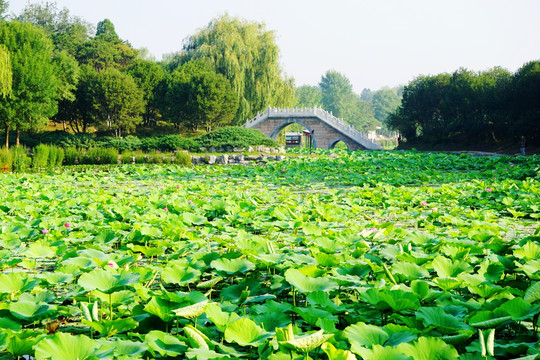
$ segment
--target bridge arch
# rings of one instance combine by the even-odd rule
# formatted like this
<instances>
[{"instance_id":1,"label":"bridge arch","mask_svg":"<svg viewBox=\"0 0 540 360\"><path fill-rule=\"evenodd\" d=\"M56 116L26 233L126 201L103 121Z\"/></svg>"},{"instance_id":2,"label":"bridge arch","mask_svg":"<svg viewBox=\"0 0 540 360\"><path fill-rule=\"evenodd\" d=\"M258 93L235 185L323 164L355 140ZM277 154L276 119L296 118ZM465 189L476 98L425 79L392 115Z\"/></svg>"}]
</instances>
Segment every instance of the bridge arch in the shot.
<instances>
[{"instance_id":1,"label":"bridge arch","mask_svg":"<svg viewBox=\"0 0 540 360\"><path fill-rule=\"evenodd\" d=\"M346 145L347 149L350 150L350 148L349 144L345 139L341 138L337 138L330 142L330 144L329 149L333 149L336 145L337 143L342 142Z\"/></svg>"},{"instance_id":2,"label":"bridge arch","mask_svg":"<svg viewBox=\"0 0 540 360\"><path fill-rule=\"evenodd\" d=\"M317 144L316 135L311 127L307 125L303 122L297 119L287 119L277 125L272 131L270 137L274 140L276 140L281 131L286 127L294 123L301 125L312 133L312 144L314 149L317 148Z\"/></svg>"}]
</instances>

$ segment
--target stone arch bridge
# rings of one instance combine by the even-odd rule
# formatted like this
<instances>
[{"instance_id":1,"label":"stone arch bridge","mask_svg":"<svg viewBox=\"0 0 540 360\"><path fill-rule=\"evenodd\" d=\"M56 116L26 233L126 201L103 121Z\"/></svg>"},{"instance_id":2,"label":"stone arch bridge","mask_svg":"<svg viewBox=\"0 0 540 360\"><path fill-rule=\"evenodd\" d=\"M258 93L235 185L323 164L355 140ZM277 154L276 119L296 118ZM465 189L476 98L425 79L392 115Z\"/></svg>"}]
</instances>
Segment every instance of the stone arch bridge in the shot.
<instances>
[{"instance_id":1,"label":"stone arch bridge","mask_svg":"<svg viewBox=\"0 0 540 360\"><path fill-rule=\"evenodd\" d=\"M269 108L252 119L246 122L245 127L257 129L261 131L268 137L276 140L281 131L287 126L294 123L299 124L312 133L313 143L314 148L320 148L331 149L340 141L344 142L347 146L349 150L374 150L381 149L380 145L372 141L366 136L359 132L330 113L318 107L310 108L291 109L273 108Z\"/></svg>"}]
</instances>

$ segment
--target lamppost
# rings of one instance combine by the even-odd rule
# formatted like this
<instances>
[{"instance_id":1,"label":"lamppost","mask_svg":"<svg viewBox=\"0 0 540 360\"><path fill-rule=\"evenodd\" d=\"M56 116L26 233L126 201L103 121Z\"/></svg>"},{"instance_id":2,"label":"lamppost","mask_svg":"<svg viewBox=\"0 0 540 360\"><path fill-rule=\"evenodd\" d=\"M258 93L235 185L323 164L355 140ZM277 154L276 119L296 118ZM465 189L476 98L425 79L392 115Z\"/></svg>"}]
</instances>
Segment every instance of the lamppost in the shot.
<instances>
[{"instance_id":1,"label":"lamppost","mask_svg":"<svg viewBox=\"0 0 540 360\"><path fill-rule=\"evenodd\" d=\"M305 136L309 139L309 143L310 155L312 154L312 136L314 132L314 130L310 131L306 129L304 129L303 132Z\"/></svg>"}]
</instances>

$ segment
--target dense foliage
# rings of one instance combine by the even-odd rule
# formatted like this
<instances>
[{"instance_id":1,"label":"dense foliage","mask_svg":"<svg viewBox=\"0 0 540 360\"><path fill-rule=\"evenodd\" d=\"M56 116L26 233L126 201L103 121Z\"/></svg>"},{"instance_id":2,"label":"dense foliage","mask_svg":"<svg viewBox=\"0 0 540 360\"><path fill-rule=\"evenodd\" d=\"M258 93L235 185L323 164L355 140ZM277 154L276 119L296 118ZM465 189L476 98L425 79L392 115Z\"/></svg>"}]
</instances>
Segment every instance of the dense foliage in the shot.
<instances>
[{"instance_id":1,"label":"dense foliage","mask_svg":"<svg viewBox=\"0 0 540 360\"><path fill-rule=\"evenodd\" d=\"M462 69L450 74L446 73L430 76L420 76L405 87L401 107L390 117L389 126L400 131L408 141L413 143L432 142L446 142L467 143L516 141L521 135L525 135L533 141L540 139L540 70L540 61L533 61L524 65L514 74L500 68L496 68L478 73Z\"/></svg>"},{"instance_id":2,"label":"dense foliage","mask_svg":"<svg viewBox=\"0 0 540 360\"><path fill-rule=\"evenodd\" d=\"M540 196L539 157L476 157L461 155L381 152L361 153L332 153L319 151L317 158L303 157L261 167L220 166L216 167L138 166L78 168L68 171L33 174L0 174L0 266L0 357L8 359L27 355L41 359L164 359L176 357L202 359L416 359L536 358L539 354L538 317L540 310Z\"/></svg>"}]
</instances>

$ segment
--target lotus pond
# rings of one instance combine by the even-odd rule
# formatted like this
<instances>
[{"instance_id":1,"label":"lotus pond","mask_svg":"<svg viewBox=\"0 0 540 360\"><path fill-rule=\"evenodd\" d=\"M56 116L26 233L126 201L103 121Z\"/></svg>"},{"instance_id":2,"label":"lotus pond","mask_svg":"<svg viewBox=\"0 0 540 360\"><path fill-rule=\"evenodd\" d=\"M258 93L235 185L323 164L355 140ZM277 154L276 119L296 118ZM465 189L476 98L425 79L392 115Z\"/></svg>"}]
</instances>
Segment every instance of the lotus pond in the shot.
<instances>
[{"instance_id":1,"label":"lotus pond","mask_svg":"<svg viewBox=\"0 0 540 360\"><path fill-rule=\"evenodd\" d=\"M199 167L122 165L117 167L71 168L36 174L0 174L0 358L70 359L331 359L537 359L540 349L538 326L540 310L540 157L476 157L463 155L404 152L322 152L316 157L300 157L264 166L229 166Z\"/></svg>"}]
</instances>

